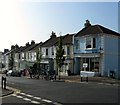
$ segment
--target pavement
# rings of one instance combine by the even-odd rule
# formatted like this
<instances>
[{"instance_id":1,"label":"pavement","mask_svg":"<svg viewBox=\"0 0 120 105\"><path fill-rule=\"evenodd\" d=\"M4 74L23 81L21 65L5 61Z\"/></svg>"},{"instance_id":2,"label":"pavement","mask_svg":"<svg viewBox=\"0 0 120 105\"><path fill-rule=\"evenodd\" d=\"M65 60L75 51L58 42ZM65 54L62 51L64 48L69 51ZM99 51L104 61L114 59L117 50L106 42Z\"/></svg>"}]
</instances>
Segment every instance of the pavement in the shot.
<instances>
[{"instance_id":1,"label":"pavement","mask_svg":"<svg viewBox=\"0 0 120 105\"><path fill-rule=\"evenodd\" d=\"M116 84L120 84L120 80L111 78L109 77L88 77L88 83L89 82L100 82L105 83ZM66 82L75 82L80 83L81 81L81 79L79 75L74 75L76 76L61 76L61 80L64 80ZM87 77L86 79L86 77L84 77L82 78L83 82L86 82ZM57 76L57 78L58 78L58 77Z\"/></svg>"},{"instance_id":2,"label":"pavement","mask_svg":"<svg viewBox=\"0 0 120 105\"><path fill-rule=\"evenodd\" d=\"M105 83L114 84L118 84L119 87L120 85L120 80L110 78L106 77L88 77L88 83L91 82L96 82ZM52 81L55 82L70 82L81 83L81 79L79 75L74 75L76 76L61 76L59 81L58 77L57 75L57 79ZM6 87L6 89L1 89L1 88L0 86L0 90L2 90L2 94L0 94L0 97L3 97L14 93L15 92L20 91L18 89L14 89L9 87ZM84 76L82 80L84 81L82 82L87 82L85 77Z\"/></svg>"},{"instance_id":3,"label":"pavement","mask_svg":"<svg viewBox=\"0 0 120 105\"><path fill-rule=\"evenodd\" d=\"M2 94L0 94L0 97L3 97L14 93L14 90L8 89L2 89Z\"/></svg>"}]
</instances>

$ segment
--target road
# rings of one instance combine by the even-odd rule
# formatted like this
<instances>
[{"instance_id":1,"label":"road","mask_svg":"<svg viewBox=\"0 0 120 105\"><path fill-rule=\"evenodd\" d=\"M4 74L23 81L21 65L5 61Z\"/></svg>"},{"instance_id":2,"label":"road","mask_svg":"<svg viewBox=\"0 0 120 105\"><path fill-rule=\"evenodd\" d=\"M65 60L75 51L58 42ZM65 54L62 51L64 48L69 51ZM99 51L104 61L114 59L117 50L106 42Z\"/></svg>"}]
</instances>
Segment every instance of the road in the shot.
<instances>
[{"instance_id":1,"label":"road","mask_svg":"<svg viewBox=\"0 0 120 105\"><path fill-rule=\"evenodd\" d=\"M40 80L35 79L31 79L23 77L7 77L7 82L8 86L22 90L20 91L22 92L15 94L13 94L9 96L3 98L2 101L3 105L5 104L3 103L25 103L42 104L40 105L45 104L43 105L51 104L55 105L69 103L73 104L74 103L117 103L118 101L118 87L117 85L101 83L89 83L91 82L85 83L80 83L62 82L55 82L43 80L39 79Z\"/></svg>"}]
</instances>

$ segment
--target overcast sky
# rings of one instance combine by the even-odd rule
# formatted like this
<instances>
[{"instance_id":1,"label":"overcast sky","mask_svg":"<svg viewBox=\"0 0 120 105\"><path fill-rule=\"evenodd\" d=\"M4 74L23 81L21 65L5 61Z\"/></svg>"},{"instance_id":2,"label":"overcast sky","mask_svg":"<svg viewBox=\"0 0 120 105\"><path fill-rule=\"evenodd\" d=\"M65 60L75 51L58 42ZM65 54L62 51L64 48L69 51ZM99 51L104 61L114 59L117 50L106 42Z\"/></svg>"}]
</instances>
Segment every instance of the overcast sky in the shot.
<instances>
[{"instance_id":1,"label":"overcast sky","mask_svg":"<svg viewBox=\"0 0 120 105\"><path fill-rule=\"evenodd\" d=\"M3 51L5 47L6 48L10 49L10 46L13 45L18 44L19 46L23 46L27 42L31 42L31 40L35 40L36 43L47 40L50 36L51 32L54 31L59 37L60 32L64 35L68 33L76 33L85 26L84 25L86 19L90 20L91 24L99 24L104 26L117 32L118 32L118 5L117 1L115 2L37 2L40 0L35 0L35 2L32 1L34 0L18 0L20 1L12 0L1 0L0 3L0 51Z\"/></svg>"}]
</instances>

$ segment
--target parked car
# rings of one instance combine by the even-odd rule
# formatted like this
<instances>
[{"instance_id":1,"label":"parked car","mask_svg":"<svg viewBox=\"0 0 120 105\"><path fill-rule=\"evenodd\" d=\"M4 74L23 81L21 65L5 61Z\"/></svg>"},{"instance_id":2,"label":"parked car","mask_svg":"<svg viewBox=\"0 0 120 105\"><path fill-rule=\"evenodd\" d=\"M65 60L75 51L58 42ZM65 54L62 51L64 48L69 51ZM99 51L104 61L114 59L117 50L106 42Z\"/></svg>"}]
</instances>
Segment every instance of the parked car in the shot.
<instances>
[{"instance_id":1,"label":"parked car","mask_svg":"<svg viewBox=\"0 0 120 105\"><path fill-rule=\"evenodd\" d=\"M21 73L19 71L15 70L10 70L7 72L7 76L13 76L20 77L21 75Z\"/></svg>"}]
</instances>

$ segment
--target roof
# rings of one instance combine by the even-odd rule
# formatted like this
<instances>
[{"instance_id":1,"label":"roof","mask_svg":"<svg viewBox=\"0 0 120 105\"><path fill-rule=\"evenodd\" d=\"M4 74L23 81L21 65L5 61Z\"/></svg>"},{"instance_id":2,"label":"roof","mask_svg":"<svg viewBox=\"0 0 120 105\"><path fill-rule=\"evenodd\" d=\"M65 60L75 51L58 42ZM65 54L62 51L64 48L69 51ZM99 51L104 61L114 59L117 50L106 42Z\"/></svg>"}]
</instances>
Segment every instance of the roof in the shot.
<instances>
[{"instance_id":1,"label":"roof","mask_svg":"<svg viewBox=\"0 0 120 105\"><path fill-rule=\"evenodd\" d=\"M20 46L18 49L17 48L15 52L18 53L19 53L26 49L28 46Z\"/></svg>"},{"instance_id":2,"label":"roof","mask_svg":"<svg viewBox=\"0 0 120 105\"><path fill-rule=\"evenodd\" d=\"M116 32L104 27L100 25L91 25L91 26L83 28L83 29L78 32L75 36L76 37L78 37L91 34L99 34L103 33L108 34L119 36L120 36L120 34Z\"/></svg>"},{"instance_id":3,"label":"roof","mask_svg":"<svg viewBox=\"0 0 120 105\"><path fill-rule=\"evenodd\" d=\"M42 44L42 47L50 47L54 45L55 45L55 43L60 39L57 37L53 38L50 38Z\"/></svg>"},{"instance_id":4,"label":"roof","mask_svg":"<svg viewBox=\"0 0 120 105\"><path fill-rule=\"evenodd\" d=\"M42 42L38 43L36 45L29 49L29 51L34 50L38 48L42 45Z\"/></svg>"},{"instance_id":5,"label":"roof","mask_svg":"<svg viewBox=\"0 0 120 105\"><path fill-rule=\"evenodd\" d=\"M73 41L73 35L75 34L68 34L64 36L62 42L63 45L70 44L74 44L72 43Z\"/></svg>"},{"instance_id":6,"label":"roof","mask_svg":"<svg viewBox=\"0 0 120 105\"><path fill-rule=\"evenodd\" d=\"M54 37L56 38L50 38L42 44L42 47L49 47L53 46L57 44L59 40L59 37ZM64 36L62 36L62 41L63 45L70 44L72 44L72 39L74 34L68 34Z\"/></svg>"},{"instance_id":7,"label":"roof","mask_svg":"<svg viewBox=\"0 0 120 105\"><path fill-rule=\"evenodd\" d=\"M23 51L22 49L22 52L26 52L30 50L31 49L37 45L35 44L31 44L27 46L26 47Z\"/></svg>"}]
</instances>

